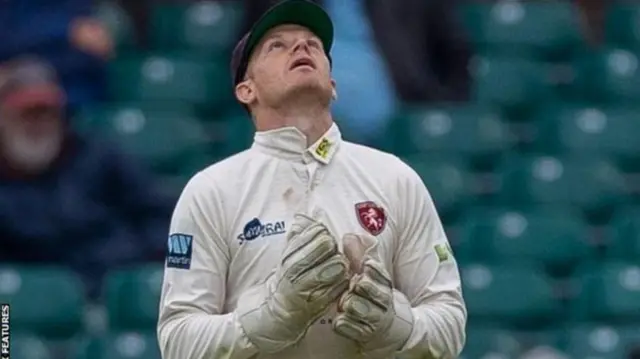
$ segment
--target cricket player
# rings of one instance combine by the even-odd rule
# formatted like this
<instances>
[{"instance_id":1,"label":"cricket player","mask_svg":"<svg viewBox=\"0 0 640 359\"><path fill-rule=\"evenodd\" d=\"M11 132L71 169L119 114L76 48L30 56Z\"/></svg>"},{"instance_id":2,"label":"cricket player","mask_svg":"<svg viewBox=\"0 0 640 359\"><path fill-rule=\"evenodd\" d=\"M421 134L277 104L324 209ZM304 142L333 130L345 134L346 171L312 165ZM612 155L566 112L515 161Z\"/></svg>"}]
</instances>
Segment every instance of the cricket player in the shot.
<instances>
[{"instance_id":1,"label":"cricket player","mask_svg":"<svg viewBox=\"0 0 640 359\"><path fill-rule=\"evenodd\" d=\"M321 7L305 0L285 0L267 11L237 45L232 58L232 75L236 98L250 113L257 129L251 148L202 170L189 181L178 201L171 222L158 325L158 337L163 359L247 359L456 358L464 345L466 316L458 268L430 196L418 175L395 156L342 140L338 126L331 120L330 105L337 92L331 73L330 51L333 38L332 21Z\"/></svg>"}]
</instances>

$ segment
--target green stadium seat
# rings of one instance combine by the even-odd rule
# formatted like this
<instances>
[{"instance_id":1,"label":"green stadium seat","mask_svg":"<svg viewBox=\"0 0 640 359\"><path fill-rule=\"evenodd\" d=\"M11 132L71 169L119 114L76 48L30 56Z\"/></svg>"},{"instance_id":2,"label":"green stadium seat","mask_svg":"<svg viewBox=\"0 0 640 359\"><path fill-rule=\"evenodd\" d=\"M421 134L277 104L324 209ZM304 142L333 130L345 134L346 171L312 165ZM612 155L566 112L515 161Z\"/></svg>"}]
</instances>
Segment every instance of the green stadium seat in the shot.
<instances>
[{"instance_id":1,"label":"green stadium seat","mask_svg":"<svg viewBox=\"0 0 640 359\"><path fill-rule=\"evenodd\" d=\"M160 174L158 176L160 183L160 190L162 191L171 198L177 199L188 182L196 173L217 162L217 158L212 156L196 155L183 162L182 161L180 168L176 168L175 172Z\"/></svg>"},{"instance_id":2,"label":"green stadium seat","mask_svg":"<svg viewBox=\"0 0 640 359\"><path fill-rule=\"evenodd\" d=\"M610 6L606 14L605 25L605 42L610 45L635 51L640 50L640 33L638 30L638 19L640 16L640 4L629 2L613 2Z\"/></svg>"},{"instance_id":3,"label":"green stadium seat","mask_svg":"<svg viewBox=\"0 0 640 359\"><path fill-rule=\"evenodd\" d=\"M569 105L560 107L545 112L545 116L550 125L555 126L555 133L548 137L556 138L561 148L570 151L581 153L589 153L595 155L603 154L615 156L619 158L634 158L640 155L640 143L637 139L635 134L640 133L640 121L638 121L638 109L631 107L614 107L576 106ZM548 144L541 142L541 147Z\"/></svg>"},{"instance_id":4,"label":"green stadium seat","mask_svg":"<svg viewBox=\"0 0 640 359\"><path fill-rule=\"evenodd\" d=\"M240 34L243 18L242 4L234 1L199 1L189 4L159 4L152 9L150 34L152 45L155 49L162 51L184 50L213 55L226 55L232 49Z\"/></svg>"},{"instance_id":5,"label":"green stadium seat","mask_svg":"<svg viewBox=\"0 0 640 359\"><path fill-rule=\"evenodd\" d=\"M593 54L586 55L576 61L576 78L574 82L575 90L580 96L589 101L595 101L603 103L629 103L634 104L640 96L640 71L638 71L639 59L637 54L627 50L616 48L608 48Z\"/></svg>"},{"instance_id":6,"label":"green stadium seat","mask_svg":"<svg viewBox=\"0 0 640 359\"><path fill-rule=\"evenodd\" d=\"M633 261L640 258L640 207L634 207L632 208L622 208L618 210L612 222L609 227L608 236L609 242L607 248L607 255L609 258Z\"/></svg>"},{"instance_id":7,"label":"green stadium seat","mask_svg":"<svg viewBox=\"0 0 640 359\"><path fill-rule=\"evenodd\" d=\"M640 265L621 262L607 262L600 265L582 270L579 277L581 284L581 290L574 304L574 314L580 318L613 322L636 322L640 317Z\"/></svg>"},{"instance_id":8,"label":"green stadium seat","mask_svg":"<svg viewBox=\"0 0 640 359\"><path fill-rule=\"evenodd\" d=\"M520 350L520 345L517 339L512 332L502 329L479 327L471 327L467 329L467 339L462 353L459 359L465 359L488 358L495 357L499 358L506 357L515 357L522 352Z\"/></svg>"},{"instance_id":9,"label":"green stadium seat","mask_svg":"<svg viewBox=\"0 0 640 359\"><path fill-rule=\"evenodd\" d=\"M413 156L405 159L407 163L418 173L427 187L438 209L439 215L445 215L455 212L463 206L470 197L471 175L466 163L462 159L455 157L443 157L428 155L427 154L420 156Z\"/></svg>"},{"instance_id":10,"label":"green stadium seat","mask_svg":"<svg viewBox=\"0 0 640 359\"><path fill-rule=\"evenodd\" d=\"M217 119L206 124L208 131L212 137L211 139L214 152L220 158L246 150L252 145L255 131L253 120L244 113L234 113L226 113Z\"/></svg>"},{"instance_id":11,"label":"green stadium seat","mask_svg":"<svg viewBox=\"0 0 640 359\"><path fill-rule=\"evenodd\" d=\"M189 162L206 155L211 145L211 141L199 119L194 116L190 108L175 106L164 108L160 105L145 105L107 104L84 108L79 112L74 124L77 129L84 133L91 133L106 137L119 144L125 152L137 156L160 173L176 173Z\"/></svg>"},{"instance_id":12,"label":"green stadium seat","mask_svg":"<svg viewBox=\"0 0 640 359\"><path fill-rule=\"evenodd\" d=\"M96 17L103 23L110 34L115 44L117 50L120 49L126 49L128 50L134 47L135 43L135 33L133 23L129 16L117 3L109 1L101 1L96 8Z\"/></svg>"},{"instance_id":13,"label":"green stadium seat","mask_svg":"<svg viewBox=\"0 0 640 359\"><path fill-rule=\"evenodd\" d=\"M637 346L640 341L640 329L637 327L619 327L607 325L578 325L569 329L567 350L569 355L573 358L623 359L631 358L627 354L633 346Z\"/></svg>"},{"instance_id":14,"label":"green stadium seat","mask_svg":"<svg viewBox=\"0 0 640 359\"><path fill-rule=\"evenodd\" d=\"M108 88L112 100L119 102L132 102L154 101L167 103L176 102L184 102L197 105L207 109L215 109L226 106L233 98L232 89L229 85L229 74L227 61L223 62L206 60L196 56L185 54L159 54L122 56L110 63L108 69Z\"/></svg>"},{"instance_id":15,"label":"green stadium seat","mask_svg":"<svg viewBox=\"0 0 640 359\"><path fill-rule=\"evenodd\" d=\"M105 294L109 325L112 330L147 330L154 327L157 323L157 319L163 274L163 266L151 266L127 270L121 270L108 274L105 286Z\"/></svg>"},{"instance_id":16,"label":"green stadium seat","mask_svg":"<svg viewBox=\"0 0 640 359\"><path fill-rule=\"evenodd\" d=\"M158 343L155 333L150 331L142 332L119 332L107 334L105 337L89 340L86 344L81 354L77 359L161 359Z\"/></svg>"},{"instance_id":17,"label":"green stadium seat","mask_svg":"<svg viewBox=\"0 0 640 359\"><path fill-rule=\"evenodd\" d=\"M485 19L489 17L491 12L491 7L486 4L471 2L466 2L465 4L461 4L460 9L461 21L466 30L466 35L470 38L471 42L477 46L483 42L485 38L484 33L484 29L483 27Z\"/></svg>"},{"instance_id":18,"label":"green stadium seat","mask_svg":"<svg viewBox=\"0 0 640 359\"><path fill-rule=\"evenodd\" d=\"M169 198L178 199L184 188L192 176L184 175L168 175L162 177L159 179L160 185L160 189L164 195L165 195Z\"/></svg>"},{"instance_id":19,"label":"green stadium seat","mask_svg":"<svg viewBox=\"0 0 640 359\"><path fill-rule=\"evenodd\" d=\"M485 53L499 53L548 59L566 59L582 44L581 33L580 15L573 4L569 2L534 2L500 1L493 4L486 4L492 8L483 22L482 33L485 37L483 49Z\"/></svg>"},{"instance_id":20,"label":"green stadium seat","mask_svg":"<svg viewBox=\"0 0 640 359\"><path fill-rule=\"evenodd\" d=\"M473 242L469 241L469 237L464 234L464 219L459 216L447 221L448 217L443 217L443 226L456 259L459 265L463 266L467 264L474 264L476 260L477 256L474 252Z\"/></svg>"},{"instance_id":21,"label":"green stadium seat","mask_svg":"<svg viewBox=\"0 0 640 359\"><path fill-rule=\"evenodd\" d=\"M83 317L84 299L84 288L77 276L68 270L56 267L38 267L12 266L4 264L0 268L0 303L9 303L11 307L11 318L12 330L18 332L22 331L31 332L47 338L69 338L81 329Z\"/></svg>"},{"instance_id":22,"label":"green stadium seat","mask_svg":"<svg viewBox=\"0 0 640 359\"><path fill-rule=\"evenodd\" d=\"M623 201L626 190L624 180L619 171L611 162L602 158L583 156L570 156L562 157L546 155L531 155L511 158L506 161L501 172L503 186L500 195L501 202L520 205L529 203L573 205L593 213L603 210L607 210Z\"/></svg>"},{"instance_id":23,"label":"green stadium seat","mask_svg":"<svg viewBox=\"0 0 640 359\"><path fill-rule=\"evenodd\" d=\"M453 154L457 153L474 157L493 157L508 149L511 143L511 136L504 119L494 111L486 108L472 105L437 105L430 107L414 108L400 114L392 129L395 133L396 143L394 153L411 154L429 152L436 152Z\"/></svg>"},{"instance_id":24,"label":"green stadium seat","mask_svg":"<svg viewBox=\"0 0 640 359\"><path fill-rule=\"evenodd\" d=\"M545 332L546 331L523 332L506 328L478 326L469 325L467 332L467 340L462 353L459 359L496 358L524 358L523 355L530 350L540 346L545 346L561 352L561 334L553 331Z\"/></svg>"},{"instance_id":25,"label":"green stadium seat","mask_svg":"<svg viewBox=\"0 0 640 359\"><path fill-rule=\"evenodd\" d=\"M498 107L510 113L526 113L536 107L552 98L551 85L548 78L550 69L547 65L529 60L505 57L487 56L482 56L475 59L472 66L471 75L474 81L472 88L473 97L480 103Z\"/></svg>"},{"instance_id":26,"label":"green stadium seat","mask_svg":"<svg viewBox=\"0 0 640 359\"><path fill-rule=\"evenodd\" d=\"M568 208L546 208L542 207L528 210L504 209L493 208L471 212L467 220L463 222L462 236L467 237L463 242L473 244L472 251L478 259L482 258L493 263L507 263L516 264L521 263L536 264L540 263L553 270L570 269L588 256L590 249L586 240L587 236L587 227L581 217Z\"/></svg>"},{"instance_id":27,"label":"green stadium seat","mask_svg":"<svg viewBox=\"0 0 640 359\"><path fill-rule=\"evenodd\" d=\"M11 333L11 354L13 358L28 359L56 359L55 352L54 352L49 344L46 340L36 335L26 333Z\"/></svg>"},{"instance_id":28,"label":"green stadium seat","mask_svg":"<svg viewBox=\"0 0 640 359\"><path fill-rule=\"evenodd\" d=\"M470 320L476 323L491 323L500 322L521 325L531 325L549 322L555 319L559 312L559 305L554 297L553 289L550 283L542 273L529 266L518 266L496 265L492 266L477 264L463 266L461 270L463 290L465 297Z\"/></svg>"}]
</instances>

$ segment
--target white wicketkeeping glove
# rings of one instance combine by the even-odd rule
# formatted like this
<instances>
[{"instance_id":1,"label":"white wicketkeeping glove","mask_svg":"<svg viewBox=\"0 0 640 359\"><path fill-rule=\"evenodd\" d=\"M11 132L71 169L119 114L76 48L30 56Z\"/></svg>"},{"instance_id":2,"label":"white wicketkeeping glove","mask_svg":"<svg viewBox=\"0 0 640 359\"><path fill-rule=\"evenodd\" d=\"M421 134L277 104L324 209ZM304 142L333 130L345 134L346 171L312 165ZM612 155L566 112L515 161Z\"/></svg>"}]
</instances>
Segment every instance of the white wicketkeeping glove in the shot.
<instances>
[{"instance_id":1,"label":"white wicketkeeping glove","mask_svg":"<svg viewBox=\"0 0 640 359\"><path fill-rule=\"evenodd\" d=\"M262 353L276 353L299 341L305 334L308 329L348 287L349 283L347 259L339 251L337 242L324 225L304 215L296 215L294 224L287 235L287 244L280 262L273 275L265 283L243 294L239 301L236 313L246 336Z\"/></svg>"},{"instance_id":2,"label":"white wicketkeeping glove","mask_svg":"<svg viewBox=\"0 0 640 359\"><path fill-rule=\"evenodd\" d=\"M413 328L413 317L410 304L403 294L393 289L390 276L379 259L377 240L371 236L356 234L348 234L343 237L344 252L350 262L350 271L352 275L349 290L342 295L338 303L338 313L333 322L333 329L337 333L356 342L365 358L388 358L401 349L409 338Z\"/></svg>"}]
</instances>

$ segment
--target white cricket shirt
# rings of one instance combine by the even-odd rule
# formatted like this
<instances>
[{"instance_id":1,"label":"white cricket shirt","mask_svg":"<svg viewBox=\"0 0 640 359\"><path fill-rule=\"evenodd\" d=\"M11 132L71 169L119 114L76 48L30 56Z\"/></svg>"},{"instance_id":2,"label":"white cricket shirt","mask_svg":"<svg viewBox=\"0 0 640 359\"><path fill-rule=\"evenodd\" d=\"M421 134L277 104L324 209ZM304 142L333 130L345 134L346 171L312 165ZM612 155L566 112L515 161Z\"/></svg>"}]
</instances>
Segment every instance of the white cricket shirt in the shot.
<instances>
[{"instance_id":1,"label":"white cricket shirt","mask_svg":"<svg viewBox=\"0 0 640 359\"><path fill-rule=\"evenodd\" d=\"M334 124L326 134L308 149L305 136L294 127L256 133L254 143L250 149L215 164L196 174L186 186L177 204L171 221L168 254L161 299L158 333L163 359L243 359L247 358L314 359L350 359L359 357L354 344L331 330L332 311L313 325L300 343L272 356L260 354L244 335L233 311L240 296L248 289L261 283L275 269L285 245L286 235L295 213L306 213L323 222L337 239L348 233L371 233L378 240L385 266L393 278L394 287L407 296L413 307L414 330L399 355L403 358L456 358L465 341L466 310L461 292L459 272L432 200L420 178L411 168L393 155L341 140L339 128Z\"/></svg>"}]
</instances>

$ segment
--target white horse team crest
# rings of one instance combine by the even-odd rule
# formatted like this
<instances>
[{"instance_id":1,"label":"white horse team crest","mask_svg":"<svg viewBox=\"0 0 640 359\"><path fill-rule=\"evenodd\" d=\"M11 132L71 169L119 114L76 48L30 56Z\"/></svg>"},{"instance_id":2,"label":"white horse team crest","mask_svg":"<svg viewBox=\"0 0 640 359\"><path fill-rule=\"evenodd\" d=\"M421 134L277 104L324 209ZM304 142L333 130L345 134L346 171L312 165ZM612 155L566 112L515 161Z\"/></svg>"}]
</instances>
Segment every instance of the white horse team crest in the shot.
<instances>
[{"instance_id":1,"label":"white horse team crest","mask_svg":"<svg viewBox=\"0 0 640 359\"><path fill-rule=\"evenodd\" d=\"M359 222L363 228L373 235L376 236L381 233L384 229L386 224L386 216L383 208L382 208L371 201L367 201L365 202L357 203L355 206L356 212Z\"/></svg>"}]
</instances>

